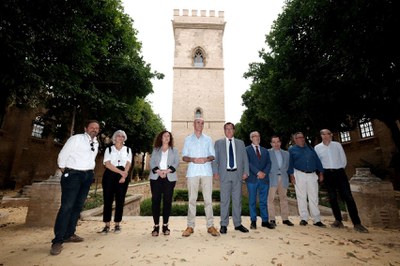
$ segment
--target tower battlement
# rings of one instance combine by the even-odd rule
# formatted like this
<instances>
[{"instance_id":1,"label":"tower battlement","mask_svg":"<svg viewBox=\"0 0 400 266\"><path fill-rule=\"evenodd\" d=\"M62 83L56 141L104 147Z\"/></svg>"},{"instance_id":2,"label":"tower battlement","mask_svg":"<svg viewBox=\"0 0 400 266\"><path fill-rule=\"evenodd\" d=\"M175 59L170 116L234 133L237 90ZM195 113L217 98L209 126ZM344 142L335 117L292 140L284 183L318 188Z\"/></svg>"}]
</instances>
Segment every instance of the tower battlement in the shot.
<instances>
[{"instance_id":1,"label":"tower battlement","mask_svg":"<svg viewBox=\"0 0 400 266\"><path fill-rule=\"evenodd\" d=\"M224 18L224 11L218 11L216 14L216 11L214 10L208 10L208 14L207 15L207 10L203 10L191 9L193 10L185 9L181 9L183 10L178 9L174 9L173 12L174 17L180 17L178 16L189 17L213 17Z\"/></svg>"}]
</instances>

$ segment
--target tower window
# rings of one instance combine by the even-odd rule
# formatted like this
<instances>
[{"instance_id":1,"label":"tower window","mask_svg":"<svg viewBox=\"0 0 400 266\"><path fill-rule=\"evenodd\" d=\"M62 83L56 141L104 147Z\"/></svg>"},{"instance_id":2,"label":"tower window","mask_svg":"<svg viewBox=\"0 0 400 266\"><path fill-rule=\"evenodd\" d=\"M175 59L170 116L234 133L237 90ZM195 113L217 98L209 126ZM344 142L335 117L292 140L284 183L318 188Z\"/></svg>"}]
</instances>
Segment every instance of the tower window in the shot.
<instances>
[{"instance_id":1,"label":"tower window","mask_svg":"<svg viewBox=\"0 0 400 266\"><path fill-rule=\"evenodd\" d=\"M195 114L195 118L203 118L202 112L201 109L196 109Z\"/></svg>"},{"instance_id":2,"label":"tower window","mask_svg":"<svg viewBox=\"0 0 400 266\"><path fill-rule=\"evenodd\" d=\"M197 48L194 57L194 66L197 67L204 67L204 57L203 53L200 48Z\"/></svg>"},{"instance_id":3,"label":"tower window","mask_svg":"<svg viewBox=\"0 0 400 266\"><path fill-rule=\"evenodd\" d=\"M362 138L366 138L374 136L374 131L372 125L373 124L369 121L365 122L361 122L360 120L359 127L361 135Z\"/></svg>"}]
</instances>

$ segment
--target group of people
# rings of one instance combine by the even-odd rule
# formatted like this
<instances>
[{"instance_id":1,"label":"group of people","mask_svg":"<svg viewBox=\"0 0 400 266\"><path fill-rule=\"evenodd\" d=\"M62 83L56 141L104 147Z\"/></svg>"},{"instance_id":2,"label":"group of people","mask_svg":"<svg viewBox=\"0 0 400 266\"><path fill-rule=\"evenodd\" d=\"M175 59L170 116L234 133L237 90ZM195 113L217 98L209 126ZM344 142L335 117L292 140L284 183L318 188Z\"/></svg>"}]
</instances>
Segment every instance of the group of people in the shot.
<instances>
[{"instance_id":1,"label":"group of people","mask_svg":"<svg viewBox=\"0 0 400 266\"><path fill-rule=\"evenodd\" d=\"M207 232L213 236L227 233L231 206L232 208L232 220L235 230L245 233L250 232L242 223L241 217L242 207L242 184L246 183L249 199L250 221L250 229L257 229L257 201L259 206L262 227L273 229L277 226L274 201L278 192L282 225L295 226L289 219L289 211L287 191L290 182L294 183L301 226L307 226L309 217L309 210L315 226L326 227L321 221L318 205L318 183L323 181L328 191L329 200L335 220L331 226L335 228L344 228L342 215L339 206L337 192L345 202L355 230L364 233L369 232L361 223L355 202L352 196L347 176L344 169L347 163L345 154L340 143L332 141L332 133L327 129L320 130L322 141L313 148L306 143L303 133L298 132L293 135L294 145L287 151L281 149L281 140L279 136L271 136L271 150L260 146L261 135L256 131L250 133L251 145L246 147L243 141L234 137L235 127L233 123L228 122L224 124L225 137L216 141L214 145L212 139L203 133L204 121L201 117L193 121L194 132L185 138L181 159L188 164L186 175L188 194L187 228L183 231L182 236L187 237L194 233L196 212L196 204L200 186L203 194ZM67 140L58 157L58 165L62 172L61 181L61 205L56 218L54 229L55 236L52 242L50 253L55 256L61 253L63 242L81 242L85 240L75 234L77 223L94 177L95 160L99 145L97 138L101 126L97 120L89 120L84 128L85 132L71 137ZM150 183L152 198L152 211L154 224L151 235L155 237L160 234L160 226L164 235L170 235L169 223L174 189L177 179L177 174L180 158L171 132L164 130L156 136L150 162ZM132 160L132 153L128 147L124 145L127 137L124 131L118 130L112 136L113 145L105 149L103 162L105 167L102 181L104 203L103 216L104 228L99 233L107 234L111 230L112 206L115 199L114 233L121 232L120 223L122 219L124 202L129 181L128 175ZM214 225L212 198L213 179L220 182L220 227L219 232ZM162 225L160 225L160 215L162 215Z\"/></svg>"}]
</instances>

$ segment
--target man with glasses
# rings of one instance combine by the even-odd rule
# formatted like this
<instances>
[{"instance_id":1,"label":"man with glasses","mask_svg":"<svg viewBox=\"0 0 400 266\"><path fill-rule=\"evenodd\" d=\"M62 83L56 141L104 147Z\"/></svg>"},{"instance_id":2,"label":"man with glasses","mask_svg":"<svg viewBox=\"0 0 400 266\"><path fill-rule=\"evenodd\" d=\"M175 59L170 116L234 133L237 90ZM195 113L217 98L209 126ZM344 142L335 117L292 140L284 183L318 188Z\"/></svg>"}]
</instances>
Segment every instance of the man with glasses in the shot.
<instances>
[{"instance_id":1,"label":"man with glasses","mask_svg":"<svg viewBox=\"0 0 400 266\"><path fill-rule=\"evenodd\" d=\"M320 221L320 211L318 207L318 194L319 190L318 181L322 182L324 169L323 168L320 160L313 148L306 144L304 136L302 132L298 132L293 135L295 145L289 148L289 152L290 156L288 173L289 173L291 180L295 187L296 196L298 205L298 209L301 220L300 223L301 226L306 226L308 223L309 214L307 206L307 198L310 211L315 226L322 227L327 227Z\"/></svg>"},{"instance_id":2,"label":"man with glasses","mask_svg":"<svg viewBox=\"0 0 400 266\"><path fill-rule=\"evenodd\" d=\"M54 229L55 237L52 241L50 253L53 255L57 255L61 253L63 242L82 242L84 239L75 234L77 223L82 209L94 177L95 159L98 152L98 143L97 138L100 128L99 122L95 120L90 120L85 125L83 134L77 134L69 138L58 155L58 165L62 172L61 181L61 205L56 218Z\"/></svg>"}]
</instances>

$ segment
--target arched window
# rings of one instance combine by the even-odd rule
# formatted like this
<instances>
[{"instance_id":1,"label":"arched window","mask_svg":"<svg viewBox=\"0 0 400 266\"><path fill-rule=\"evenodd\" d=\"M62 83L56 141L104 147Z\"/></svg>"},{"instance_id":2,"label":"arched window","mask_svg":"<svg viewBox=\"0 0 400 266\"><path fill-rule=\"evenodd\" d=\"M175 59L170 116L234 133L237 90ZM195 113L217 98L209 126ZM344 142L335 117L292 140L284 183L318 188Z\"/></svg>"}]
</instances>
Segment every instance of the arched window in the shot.
<instances>
[{"instance_id":1,"label":"arched window","mask_svg":"<svg viewBox=\"0 0 400 266\"><path fill-rule=\"evenodd\" d=\"M197 67L204 67L204 63L205 59L204 54L202 50L203 49L198 48L195 50L194 57L194 66Z\"/></svg>"},{"instance_id":2,"label":"arched window","mask_svg":"<svg viewBox=\"0 0 400 266\"><path fill-rule=\"evenodd\" d=\"M44 122L42 117L41 116L37 116L33 122L32 137L41 138L43 138Z\"/></svg>"},{"instance_id":3,"label":"arched window","mask_svg":"<svg viewBox=\"0 0 400 266\"><path fill-rule=\"evenodd\" d=\"M195 113L195 118L203 118L203 113L201 109L202 108L196 108Z\"/></svg>"}]
</instances>

